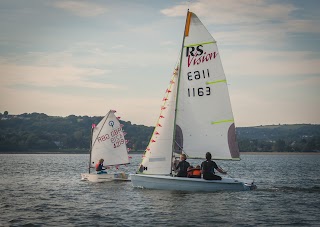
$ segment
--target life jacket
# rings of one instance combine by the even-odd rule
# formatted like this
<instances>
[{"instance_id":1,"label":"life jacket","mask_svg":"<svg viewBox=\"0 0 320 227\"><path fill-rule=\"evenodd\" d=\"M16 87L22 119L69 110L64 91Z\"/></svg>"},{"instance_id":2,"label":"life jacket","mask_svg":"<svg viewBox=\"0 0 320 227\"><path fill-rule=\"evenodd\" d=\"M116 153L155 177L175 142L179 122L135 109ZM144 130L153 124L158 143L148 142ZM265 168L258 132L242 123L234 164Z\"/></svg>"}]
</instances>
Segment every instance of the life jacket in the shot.
<instances>
[{"instance_id":1,"label":"life jacket","mask_svg":"<svg viewBox=\"0 0 320 227\"><path fill-rule=\"evenodd\" d=\"M197 168L189 168L188 171L188 177L193 178L201 178L201 170Z\"/></svg>"},{"instance_id":2,"label":"life jacket","mask_svg":"<svg viewBox=\"0 0 320 227\"><path fill-rule=\"evenodd\" d=\"M201 170L199 169L194 169L192 172L193 177L194 176L201 177Z\"/></svg>"},{"instance_id":3,"label":"life jacket","mask_svg":"<svg viewBox=\"0 0 320 227\"><path fill-rule=\"evenodd\" d=\"M96 171L101 171L102 169L101 165L100 167L100 162L98 162L95 166Z\"/></svg>"}]
</instances>

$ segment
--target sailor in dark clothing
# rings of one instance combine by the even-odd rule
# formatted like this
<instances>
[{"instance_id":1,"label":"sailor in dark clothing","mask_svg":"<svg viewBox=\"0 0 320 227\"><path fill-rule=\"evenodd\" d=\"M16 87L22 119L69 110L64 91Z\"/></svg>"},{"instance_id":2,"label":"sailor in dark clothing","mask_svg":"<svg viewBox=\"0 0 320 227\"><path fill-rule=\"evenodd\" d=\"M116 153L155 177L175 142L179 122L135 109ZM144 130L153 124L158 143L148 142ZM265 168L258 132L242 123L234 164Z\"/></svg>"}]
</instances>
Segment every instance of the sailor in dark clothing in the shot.
<instances>
[{"instance_id":1,"label":"sailor in dark clothing","mask_svg":"<svg viewBox=\"0 0 320 227\"><path fill-rule=\"evenodd\" d=\"M207 152L206 155L206 161L202 162L201 166L201 170L203 175L203 179L208 180L219 180L223 179L219 176L215 175L214 169L215 169L219 172L223 174L227 174L227 172L226 172L219 167L217 165L214 161L211 160L212 157L210 152Z\"/></svg>"},{"instance_id":2,"label":"sailor in dark clothing","mask_svg":"<svg viewBox=\"0 0 320 227\"><path fill-rule=\"evenodd\" d=\"M176 170L179 169L177 176L178 177L187 177L187 170L190 165L189 162L186 161L186 156L185 154L181 154L180 156L180 160L181 160L175 167Z\"/></svg>"}]
</instances>

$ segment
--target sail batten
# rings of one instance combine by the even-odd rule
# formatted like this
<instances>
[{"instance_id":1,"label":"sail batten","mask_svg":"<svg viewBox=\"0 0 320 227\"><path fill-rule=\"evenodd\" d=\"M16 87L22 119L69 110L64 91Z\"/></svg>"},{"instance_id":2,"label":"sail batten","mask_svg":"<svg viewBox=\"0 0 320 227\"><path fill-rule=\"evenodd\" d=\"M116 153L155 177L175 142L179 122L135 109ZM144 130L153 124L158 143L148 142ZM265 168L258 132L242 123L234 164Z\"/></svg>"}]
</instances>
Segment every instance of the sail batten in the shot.
<instances>
[{"instance_id":1,"label":"sail batten","mask_svg":"<svg viewBox=\"0 0 320 227\"><path fill-rule=\"evenodd\" d=\"M227 81L225 80L218 80L214 81L210 81L206 82L207 85L221 83L227 83Z\"/></svg>"},{"instance_id":2,"label":"sail batten","mask_svg":"<svg viewBox=\"0 0 320 227\"><path fill-rule=\"evenodd\" d=\"M234 122L234 120L232 119L225 119L227 120L213 121L212 120L211 124L218 124L223 123Z\"/></svg>"},{"instance_id":3,"label":"sail batten","mask_svg":"<svg viewBox=\"0 0 320 227\"><path fill-rule=\"evenodd\" d=\"M184 45L184 47L191 47L196 46L209 44L216 43L216 41L209 41L211 42L206 42L194 44Z\"/></svg>"}]
</instances>

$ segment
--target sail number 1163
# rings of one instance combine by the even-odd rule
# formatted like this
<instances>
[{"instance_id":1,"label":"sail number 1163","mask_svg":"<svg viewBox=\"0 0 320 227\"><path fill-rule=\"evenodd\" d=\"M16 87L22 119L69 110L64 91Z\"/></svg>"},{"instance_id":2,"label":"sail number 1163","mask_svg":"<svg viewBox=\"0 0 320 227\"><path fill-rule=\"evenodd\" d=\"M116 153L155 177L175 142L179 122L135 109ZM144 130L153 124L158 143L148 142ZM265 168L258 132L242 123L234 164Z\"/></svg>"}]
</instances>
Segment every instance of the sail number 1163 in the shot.
<instances>
[{"instance_id":1,"label":"sail number 1163","mask_svg":"<svg viewBox=\"0 0 320 227\"><path fill-rule=\"evenodd\" d=\"M203 96L207 96L211 94L211 90L210 87L204 87L206 88L199 87L201 88L188 88L188 97Z\"/></svg>"}]
</instances>

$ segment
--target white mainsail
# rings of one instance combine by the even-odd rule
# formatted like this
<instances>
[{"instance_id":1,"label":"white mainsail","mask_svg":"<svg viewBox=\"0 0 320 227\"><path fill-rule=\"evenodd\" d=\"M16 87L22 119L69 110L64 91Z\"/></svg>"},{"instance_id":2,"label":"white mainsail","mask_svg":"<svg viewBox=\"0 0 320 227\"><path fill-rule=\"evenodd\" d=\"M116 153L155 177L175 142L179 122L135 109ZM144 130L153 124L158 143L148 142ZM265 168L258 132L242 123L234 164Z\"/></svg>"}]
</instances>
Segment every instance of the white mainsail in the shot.
<instances>
[{"instance_id":1,"label":"white mainsail","mask_svg":"<svg viewBox=\"0 0 320 227\"><path fill-rule=\"evenodd\" d=\"M194 13L188 12L182 55L177 106L176 123L181 129L183 138L181 146L183 150L189 157L198 158L204 158L206 152L211 152L213 159L239 159L239 153L235 138L235 131L234 120L228 90L227 83L216 42L209 32Z\"/></svg>"},{"instance_id":2,"label":"white mainsail","mask_svg":"<svg viewBox=\"0 0 320 227\"><path fill-rule=\"evenodd\" d=\"M126 143L122 129L122 125L120 123L118 119L115 115L113 110L110 110L103 119L99 122L97 126L93 127L92 138L92 146L90 158L90 167L95 167L95 165L101 158L104 159L104 165L107 166L125 164L129 163L128 153Z\"/></svg>"}]
</instances>

